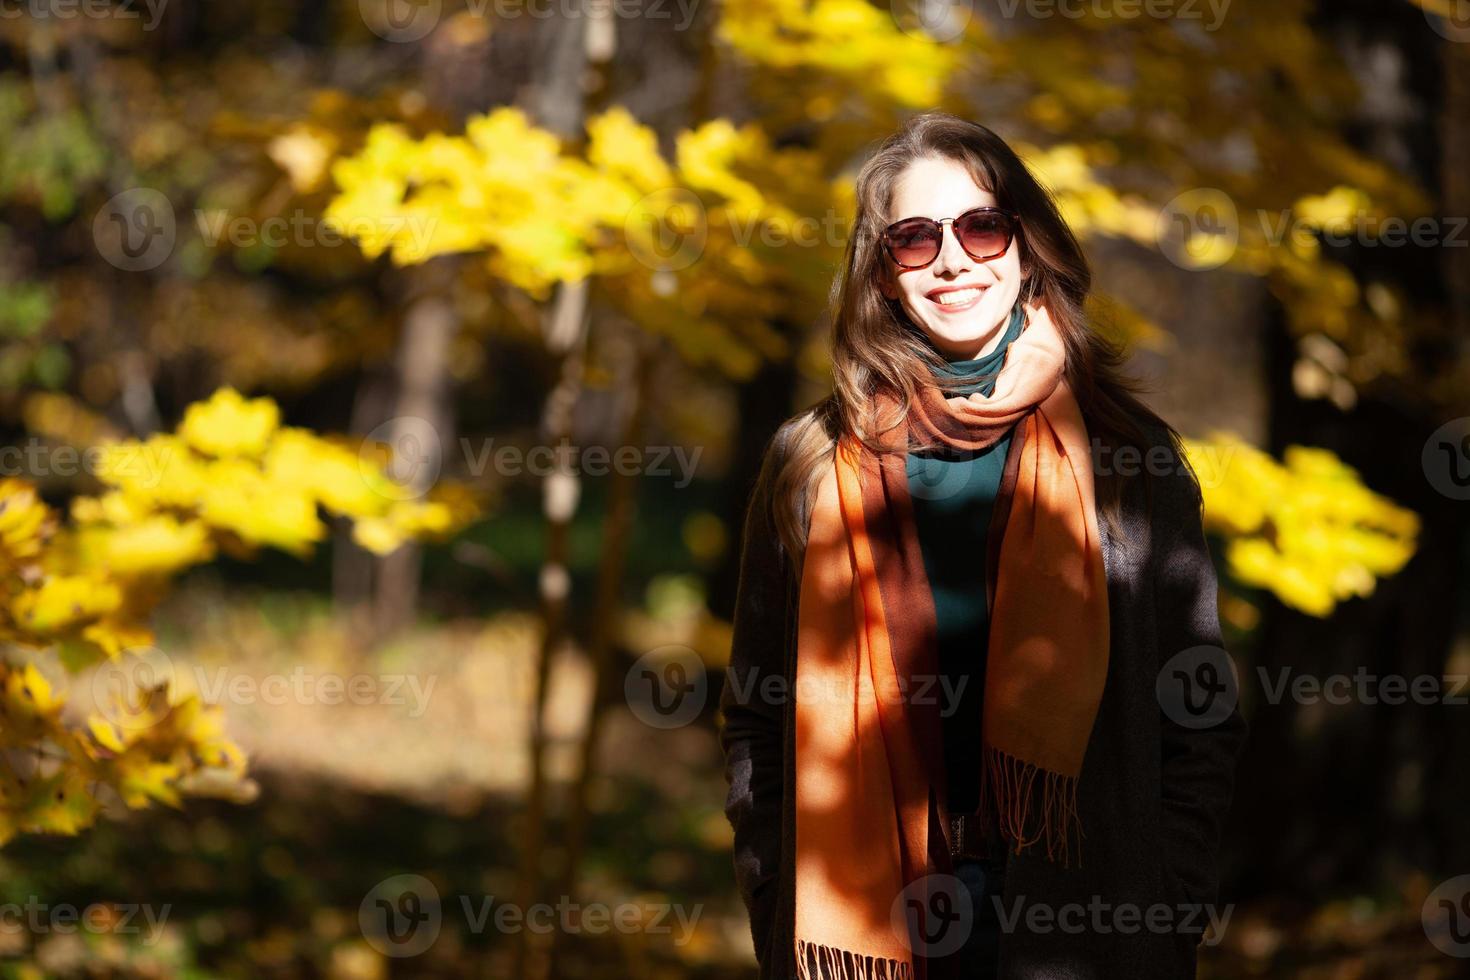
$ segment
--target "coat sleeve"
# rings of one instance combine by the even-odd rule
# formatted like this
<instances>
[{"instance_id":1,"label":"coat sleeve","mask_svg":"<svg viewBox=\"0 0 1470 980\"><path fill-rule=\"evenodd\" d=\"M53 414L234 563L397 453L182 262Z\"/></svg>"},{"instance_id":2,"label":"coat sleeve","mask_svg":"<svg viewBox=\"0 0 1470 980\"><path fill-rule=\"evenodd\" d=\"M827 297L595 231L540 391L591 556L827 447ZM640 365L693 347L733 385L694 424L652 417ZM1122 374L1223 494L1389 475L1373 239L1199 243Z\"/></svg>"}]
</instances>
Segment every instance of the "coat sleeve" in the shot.
<instances>
[{"instance_id":1,"label":"coat sleeve","mask_svg":"<svg viewBox=\"0 0 1470 980\"><path fill-rule=\"evenodd\" d=\"M749 913L753 941L758 960L764 964L769 957L778 900L778 881L782 859L782 819L785 778L783 758L785 705L791 693L787 672L789 639L794 632L795 595L791 564L779 543L772 516L770 500L764 489L770 486L769 471L779 464L779 436L767 451L756 493L749 502L744 526L730 660L720 700L722 723L720 733L728 790L725 811L734 831L734 869L738 886Z\"/></svg>"},{"instance_id":2,"label":"coat sleeve","mask_svg":"<svg viewBox=\"0 0 1470 980\"><path fill-rule=\"evenodd\" d=\"M1200 670L1200 678L1225 678L1226 686L1210 696L1224 699L1203 718L1190 718L1176 706L1163 704L1169 678L1161 679L1162 860L1166 883L1178 902L1194 906L1213 906L1218 896L1218 853L1221 830L1231 802L1236 761L1248 731L1238 706L1239 684L1222 642L1218 613L1217 575L1202 529L1202 501L1197 481L1175 453L1170 473L1154 481L1155 596L1161 672L1177 655L1189 652L1169 670ZM1199 921L1197 932L1191 942L1202 940L1206 921ZM1191 694L1204 693L1198 686Z\"/></svg>"}]
</instances>

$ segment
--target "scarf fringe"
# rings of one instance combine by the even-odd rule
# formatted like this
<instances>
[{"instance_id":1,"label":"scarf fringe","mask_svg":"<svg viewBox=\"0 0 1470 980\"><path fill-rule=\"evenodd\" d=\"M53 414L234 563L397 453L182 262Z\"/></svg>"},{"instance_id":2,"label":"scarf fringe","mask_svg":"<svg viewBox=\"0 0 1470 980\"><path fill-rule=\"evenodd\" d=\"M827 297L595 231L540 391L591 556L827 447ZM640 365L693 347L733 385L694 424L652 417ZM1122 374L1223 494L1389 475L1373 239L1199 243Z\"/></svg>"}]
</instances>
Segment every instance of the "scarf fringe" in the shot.
<instances>
[{"instance_id":1,"label":"scarf fringe","mask_svg":"<svg viewBox=\"0 0 1470 980\"><path fill-rule=\"evenodd\" d=\"M1046 770L988 745L985 750L981 785L981 811L991 814L1002 837L1013 846L1016 854L1039 843L1044 845L1048 861L1069 867L1074 850L1077 866L1081 867L1081 828L1077 810L1077 778Z\"/></svg>"},{"instance_id":2,"label":"scarf fringe","mask_svg":"<svg viewBox=\"0 0 1470 980\"><path fill-rule=\"evenodd\" d=\"M865 955L806 940L796 939L797 980L914 980L911 963L876 956Z\"/></svg>"}]
</instances>

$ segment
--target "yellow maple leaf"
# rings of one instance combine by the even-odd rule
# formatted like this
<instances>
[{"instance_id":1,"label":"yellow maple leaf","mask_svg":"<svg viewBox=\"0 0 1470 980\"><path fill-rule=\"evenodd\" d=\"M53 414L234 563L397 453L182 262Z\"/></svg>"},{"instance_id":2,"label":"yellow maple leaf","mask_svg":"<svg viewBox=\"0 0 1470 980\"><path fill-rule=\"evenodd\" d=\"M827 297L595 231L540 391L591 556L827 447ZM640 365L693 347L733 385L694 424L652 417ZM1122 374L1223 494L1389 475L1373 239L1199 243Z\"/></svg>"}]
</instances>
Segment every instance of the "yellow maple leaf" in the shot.
<instances>
[{"instance_id":1,"label":"yellow maple leaf","mask_svg":"<svg viewBox=\"0 0 1470 980\"><path fill-rule=\"evenodd\" d=\"M246 399L232 387L218 389L207 401L190 404L177 431L187 444L205 455L221 457L237 456L260 457L279 425L279 409L270 398Z\"/></svg>"}]
</instances>

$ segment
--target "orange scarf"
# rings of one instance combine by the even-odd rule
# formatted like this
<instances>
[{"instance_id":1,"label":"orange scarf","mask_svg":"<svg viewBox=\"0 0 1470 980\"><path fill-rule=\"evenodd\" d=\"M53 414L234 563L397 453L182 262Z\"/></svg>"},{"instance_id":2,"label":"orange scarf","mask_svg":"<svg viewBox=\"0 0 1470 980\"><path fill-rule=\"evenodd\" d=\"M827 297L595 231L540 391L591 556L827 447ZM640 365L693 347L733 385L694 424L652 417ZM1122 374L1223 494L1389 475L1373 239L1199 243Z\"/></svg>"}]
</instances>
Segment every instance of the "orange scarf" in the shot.
<instances>
[{"instance_id":1,"label":"orange scarf","mask_svg":"<svg viewBox=\"0 0 1470 980\"><path fill-rule=\"evenodd\" d=\"M917 538L902 452L876 454L845 436L816 494L802 569L795 690L796 869L795 932L798 975L803 980L920 980L933 972L892 911L901 892L927 875L950 870L935 645L935 614ZM1087 433L1077 404L1063 376L1066 349L1051 319L1040 309L1009 348L991 396L947 397L928 385L892 438L977 450L992 445L1013 427L1021 446L1009 457L991 527L988 561L991 616L983 702L981 814L1017 850L1043 841L1048 859L1065 861L1076 824L1076 785L1107 673L1109 618Z\"/></svg>"}]
</instances>

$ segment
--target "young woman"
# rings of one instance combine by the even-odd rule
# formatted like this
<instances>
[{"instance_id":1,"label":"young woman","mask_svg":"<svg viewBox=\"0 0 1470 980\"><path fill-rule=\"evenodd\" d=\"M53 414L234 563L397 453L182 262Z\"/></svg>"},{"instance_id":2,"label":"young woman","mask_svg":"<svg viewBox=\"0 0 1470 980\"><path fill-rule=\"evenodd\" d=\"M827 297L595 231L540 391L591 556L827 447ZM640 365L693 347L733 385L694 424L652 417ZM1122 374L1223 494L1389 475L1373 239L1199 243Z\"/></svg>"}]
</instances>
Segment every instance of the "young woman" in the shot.
<instances>
[{"instance_id":1,"label":"young woman","mask_svg":"<svg viewBox=\"0 0 1470 980\"><path fill-rule=\"evenodd\" d=\"M855 229L835 296L832 396L783 425L771 444L747 514L730 670L721 703L735 865L763 978L1193 977L1196 948L1215 910L1217 845L1244 725L1231 699L1202 723L1173 702L1168 686L1203 662L1201 681L1230 671L1220 644L1215 576L1201 531L1199 491L1172 430L1134 396L1119 372L1119 354L1088 327L1082 310L1091 276L1079 246L1047 192L994 132L953 116L930 112L887 140L858 174Z\"/></svg>"}]
</instances>

